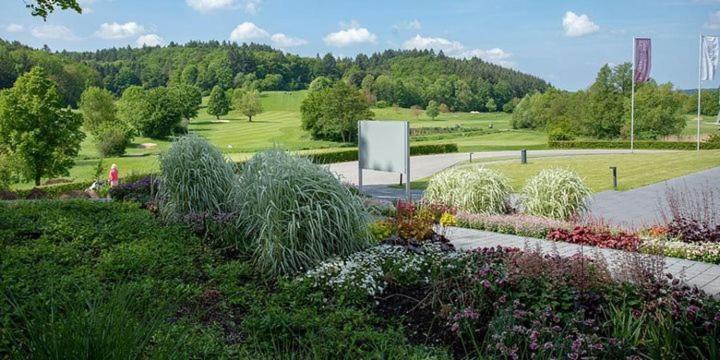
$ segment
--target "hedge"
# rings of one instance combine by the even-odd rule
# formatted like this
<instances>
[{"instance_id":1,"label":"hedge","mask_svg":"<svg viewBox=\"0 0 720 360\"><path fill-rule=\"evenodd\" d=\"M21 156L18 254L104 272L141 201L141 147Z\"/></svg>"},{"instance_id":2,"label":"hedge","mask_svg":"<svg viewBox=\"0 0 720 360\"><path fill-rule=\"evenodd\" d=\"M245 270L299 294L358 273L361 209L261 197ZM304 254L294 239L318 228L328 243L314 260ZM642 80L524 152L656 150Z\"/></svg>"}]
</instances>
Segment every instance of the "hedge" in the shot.
<instances>
[{"instance_id":1,"label":"hedge","mask_svg":"<svg viewBox=\"0 0 720 360\"><path fill-rule=\"evenodd\" d=\"M346 150L342 150L318 153L305 154L314 162L320 164L327 164L341 162L353 161L358 160L358 149L348 149ZM458 148L457 144L451 143L442 143L444 144L414 145L410 146L410 155L418 155L437 154L458 152Z\"/></svg>"},{"instance_id":2,"label":"hedge","mask_svg":"<svg viewBox=\"0 0 720 360\"><path fill-rule=\"evenodd\" d=\"M568 149L572 148L589 149L630 149L630 141L594 141L574 140L572 141L548 141L550 148ZM649 141L643 140L634 142L634 148L639 149L675 150L695 150L697 143L685 141L681 142L663 141ZM720 143L714 142L701 142L701 149L720 149Z\"/></svg>"}]
</instances>

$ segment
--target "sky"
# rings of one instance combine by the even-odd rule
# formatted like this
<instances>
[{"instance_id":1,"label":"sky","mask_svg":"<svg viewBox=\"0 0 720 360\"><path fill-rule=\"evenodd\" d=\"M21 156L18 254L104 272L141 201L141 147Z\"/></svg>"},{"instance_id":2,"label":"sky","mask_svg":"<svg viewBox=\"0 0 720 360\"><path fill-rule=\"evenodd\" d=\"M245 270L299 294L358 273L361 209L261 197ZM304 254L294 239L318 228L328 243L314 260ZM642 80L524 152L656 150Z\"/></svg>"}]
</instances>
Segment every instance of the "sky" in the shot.
<instances>
[{"instance_id":1,"label":"sky","mask_svg":"<svg viewBox=\"0 0 720 360\"><path fill-rule=\"evenodd\" d=\"M41 47L46 44L53 50L92 50L116 46L162 45L171 42L182 43L192 40L223 40L264 43L291 53L308 56L330 52L337 56L354 56L359 53L369 54L387 49L442 49L446 55L460 58L477 56L485 60L538 76L559 88L570 90L586 88L594 79L598 69L605 63L616 64L632 60L632 38L649 36L653 42L652 77L660 82L671 82L681 89L697 88L699 34L720 34L720 0L464 0L429 1L425 0L334 0L81 0L83 15L68 11L51 14L46 21L31 16L23 0L2 0L0 7L0 38L19 41L34 47ZM720 80L704 83L703 87L717 87Z\"/></svg>"}]
</instances>

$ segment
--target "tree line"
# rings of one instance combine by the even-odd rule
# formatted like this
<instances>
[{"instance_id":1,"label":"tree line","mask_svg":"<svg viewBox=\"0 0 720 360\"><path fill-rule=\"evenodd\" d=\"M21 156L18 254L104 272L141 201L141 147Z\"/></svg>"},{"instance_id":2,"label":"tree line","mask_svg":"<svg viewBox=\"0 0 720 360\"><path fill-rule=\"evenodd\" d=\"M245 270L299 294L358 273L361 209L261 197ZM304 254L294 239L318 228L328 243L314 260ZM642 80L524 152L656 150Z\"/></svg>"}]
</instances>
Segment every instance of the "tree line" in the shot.
<instances>
[{"instance_id":1,"label":"tree line","mask_svg":"<svg viewBox=\"0 0 720 360\"><path fill-rule=\"evenodd\" d=\"M408 107L415 105L424 107L432 100L456 111L489 110L489 102L500 109L515 98L521 98L527 93L547 90L549 85L539 78L489 63L477 58L469 59L457 59L429 50L388 50L370 55L360 54L353 58L345 57L338 58L328 53L323 56L305 57L282 52L267 45L212 41L203 42L192 41L182 45L174 43L164 47L112 48L88 52L51 52L48 48L36 50L15 42L0 41L0 88L10 87L16 78L36 66L42 66L58 85L58 90L67 105L76 106L84 89L90 85L104 88L119 96L130 86L140 86L146 89L183 84L197 86L205 97L217 86L224 90L250 87L259 91L276 90L288 91L306 89L315 78L325 77L333 81L341 79L354 86L363 89L368 100Z\"/></svg>"},{"instance_id":2,"label":"tree line","mask_svg":"<svg viewBox=\"0 0 720 360\"><path fill-rule=\"evenodd\" d=\"M544 93L527 94L515 107L511 122L513 128L538 129L547 131L551 140L570 140L576 137L587 137L603 139L628 138L630 133L631 90L632 70L630 62L614 66L604 65L599 71L595 81L589 88L575 92L569 92L552 89ZM680 134L687 124L684 115L687 111L690 100L688 95L674 90L671 83L657 84L653 79L636 87L635 102L635 135L637 139L655 139L668 135Z\"/></svg>"}]
</instances>

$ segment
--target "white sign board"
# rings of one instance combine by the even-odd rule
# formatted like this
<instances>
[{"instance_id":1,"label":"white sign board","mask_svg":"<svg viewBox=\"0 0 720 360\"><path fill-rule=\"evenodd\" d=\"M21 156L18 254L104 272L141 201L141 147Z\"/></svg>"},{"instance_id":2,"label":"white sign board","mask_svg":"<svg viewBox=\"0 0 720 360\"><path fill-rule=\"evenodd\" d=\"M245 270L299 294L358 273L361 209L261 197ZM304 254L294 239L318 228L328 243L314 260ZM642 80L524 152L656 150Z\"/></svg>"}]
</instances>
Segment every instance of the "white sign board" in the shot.
<instances>
[{"instance_id":1,"label":"white sign board","mask_svg":"<svg viewBox=\"0 0 720 360\"><path fill-rule=\"evenodd\" d=\"M406 181L406 195L410 201L410 192L409 183L410 177L409 124L407 121L358 121L358 137L359 179L358 184L362 192L362 173L363 169L390 172L396 172L404 174Z\"/></svg>"}]
</instances>

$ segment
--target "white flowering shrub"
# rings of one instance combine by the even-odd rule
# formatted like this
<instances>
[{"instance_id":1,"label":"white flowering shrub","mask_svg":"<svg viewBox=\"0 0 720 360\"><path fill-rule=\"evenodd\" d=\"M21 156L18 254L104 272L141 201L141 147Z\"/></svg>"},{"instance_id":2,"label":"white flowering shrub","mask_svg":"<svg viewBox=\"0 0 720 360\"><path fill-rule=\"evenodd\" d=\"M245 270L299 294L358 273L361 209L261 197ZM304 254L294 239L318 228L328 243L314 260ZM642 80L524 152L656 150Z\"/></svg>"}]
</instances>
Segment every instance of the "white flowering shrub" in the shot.
<instances>
[{"instance_id":1,"label":"white flowering shrub","mask_svg":"<svg viewBox=\"0 0 720 360\"><path fill-rule=\"evenodd\" d=\"M443 252L438 245L428 244L423 247L422 253L417 253L400 246L384 245L376 246L364 251L358 252L344 258L335 258L324 262L314 269L307 272L301 281L310 281L312 286L327 293L333 294L346 300L364 302L367 298L382 295L390 281L405 286L426 284L430 282L433 272L447 267L449 263L464 257L465 252Z\"/></svg>"},{"instance_id":2,"label":"white flowering shrub","mask_svg":"<svg viewBox=\"0 0 720 360\"><path fill-rule=\"evenodd\" d=\"M644 238L640 246L639 251L645 253L662 255L666 256L706 262L716 264L720 264L720 243L710 242L703 242L689 243L681 241L676 241L652 238Z\"/></svg>"},{"instance_id":3,"label":"white flowering shrub","mask_svg":"<svg viewBox=\"0 0 720 360\"><path fill-rule=\"evenodd\" d=\"M466 167L447 170L435 175L430 181L424 194L425 199L433 203L438 203L455 207L461 211L480 214L495 214L506 213L508 206L508 201L511 191L508 179L498 171L482 167Z\"/></svg>"}]
</instances>

